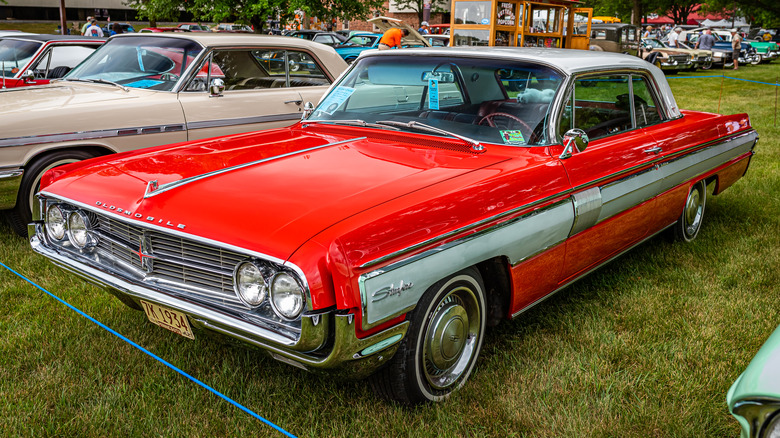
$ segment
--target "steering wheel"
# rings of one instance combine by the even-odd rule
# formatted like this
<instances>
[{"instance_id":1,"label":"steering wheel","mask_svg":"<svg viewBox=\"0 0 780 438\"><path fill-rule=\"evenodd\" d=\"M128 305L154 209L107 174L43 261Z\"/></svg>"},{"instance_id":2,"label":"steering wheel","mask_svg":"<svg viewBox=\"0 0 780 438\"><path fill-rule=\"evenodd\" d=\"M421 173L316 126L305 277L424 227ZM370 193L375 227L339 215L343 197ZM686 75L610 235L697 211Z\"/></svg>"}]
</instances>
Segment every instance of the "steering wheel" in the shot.
<instances>
[{"instance_id":1,"label":"steering wheel","mask_svg":"<svg viewBox=\"0 0 780 438\"><path fill-rule=\"evenodd\" d=\"M493 119L496 117L502 117L507 118L514 121L518 123L528 132L532 132L532 129L528 125L528 124L519 118L511 114L502 112L496 112L485 115L478 123L478 125L482 125L486 122L488 126L496 128L496 125Z\"/></svg>"}]
</instances>

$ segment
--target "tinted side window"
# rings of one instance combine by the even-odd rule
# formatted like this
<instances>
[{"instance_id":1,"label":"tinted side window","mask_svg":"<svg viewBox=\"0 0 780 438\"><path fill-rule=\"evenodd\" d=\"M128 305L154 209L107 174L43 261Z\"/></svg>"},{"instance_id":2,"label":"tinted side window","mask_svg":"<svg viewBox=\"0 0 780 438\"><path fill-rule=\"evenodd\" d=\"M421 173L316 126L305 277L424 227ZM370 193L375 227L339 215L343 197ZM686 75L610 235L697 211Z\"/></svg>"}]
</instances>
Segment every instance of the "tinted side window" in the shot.
<instances>
[{"instance_id":1,"label":"tinted side window","mask_svg":"<svg viewBox=\"0 0 780 438\"><path fill-rule=\"evenodd\" d=\"M646 78L639 76L632 76L632 81L634 96L634 111L636 123L638 127L648 126L662 121L662 117L656 100L651 90Z\"/></svg>"},{"instance_id":2,"label":"tinted side window","mask_svg":"<svg viewBox=\"0 0 780 438\"><path fill-rule=\"evenodd\" d=\"M582 129L587 133L591 140L627 130L632 128L630 100L629 75L605 75L603 76L593 76L577 79L575 82L573 99L567 107L570 112L569 117L571 127ZM564 133L567 128L560 126Z\"/></svg>"}]
</instances>

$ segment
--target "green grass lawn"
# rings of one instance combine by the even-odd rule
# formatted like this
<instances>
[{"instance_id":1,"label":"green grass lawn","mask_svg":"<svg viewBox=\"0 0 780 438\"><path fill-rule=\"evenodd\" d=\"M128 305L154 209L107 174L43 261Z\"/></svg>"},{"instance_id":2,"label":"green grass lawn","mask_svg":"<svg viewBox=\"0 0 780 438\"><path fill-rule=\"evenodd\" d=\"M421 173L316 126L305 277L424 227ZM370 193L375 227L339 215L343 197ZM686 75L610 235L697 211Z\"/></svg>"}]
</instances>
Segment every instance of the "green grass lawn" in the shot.
<instances>
[{"instance_id":1,"label":"green grass lawn","mask_svg":"<svg viewBox=\"0 0 780 438\"><path fill-rule=\"evenodd\" d=\"M748 174L721 195L708 200L703 229L692 244L679 244L659 235L519 317L489 331L476 371L466 386L447 402L410 409L378 401L364 382L339 380L311 374L267 358L263 353L199 337L193 342L152 325L142 312L132 311L108 294L59 269L31 251L26 240L14 236L6 225L0 225L0 260L108 326L297 436L431 436L626 437L713 436L736 437L740 430L725 408L725 393L778 323L780 239L780 173L778 151L780 130L774 125L776 87L720 78L684 79L688 74L669 80L681 108L728 113L747 112L761 137ZM0 272L0 436L279 436L277 432L102 329L1 267ZM774 83L780 74L780 63L725 71L729 76ZM694 74L702 76L722 73L718 71Z\"/></svg>"}]
</instances>

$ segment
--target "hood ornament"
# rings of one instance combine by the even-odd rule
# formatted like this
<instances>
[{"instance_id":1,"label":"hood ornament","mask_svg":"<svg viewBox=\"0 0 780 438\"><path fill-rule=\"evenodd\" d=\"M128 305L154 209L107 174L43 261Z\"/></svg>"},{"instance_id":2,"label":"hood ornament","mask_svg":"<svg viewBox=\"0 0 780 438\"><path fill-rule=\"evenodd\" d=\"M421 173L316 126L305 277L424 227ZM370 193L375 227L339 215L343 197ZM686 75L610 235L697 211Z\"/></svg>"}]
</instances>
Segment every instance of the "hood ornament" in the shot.
<instances>
[{"instance_id":1,"label":"hood ornament","mask_svg":"<svg viewBox=\"0 0 780 438\"><path fill-rule=\"evenodd\" d=\"M158 189L158 180L148 181L145 192L144 197L146 197L151 193Z\"/></svg>"}]
</instances>

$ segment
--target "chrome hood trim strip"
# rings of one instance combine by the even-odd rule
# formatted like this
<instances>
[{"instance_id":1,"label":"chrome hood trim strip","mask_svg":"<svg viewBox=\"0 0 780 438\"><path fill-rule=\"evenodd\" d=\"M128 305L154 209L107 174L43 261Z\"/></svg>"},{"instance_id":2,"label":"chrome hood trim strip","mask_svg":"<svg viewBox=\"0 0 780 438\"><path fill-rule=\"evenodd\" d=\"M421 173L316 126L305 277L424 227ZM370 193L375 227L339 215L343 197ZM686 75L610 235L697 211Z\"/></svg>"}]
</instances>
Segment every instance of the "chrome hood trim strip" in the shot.
<instances>
[{"instance_id":1,"label":"chrome hood trim strip","mask_svg":"<svg viewBox=\"0 0 780 438\"><path fill-rule=\"evenodd\" d=\"M366 137L355 138L339 141L296 151L242 164L190 177L157 186L157 190L149 191L144 195L144 199L152 197L156 195L199 180L229 172L256 165L288 157L306 153L323 148L365 139Z\"/></svg>"}]
</instances>

